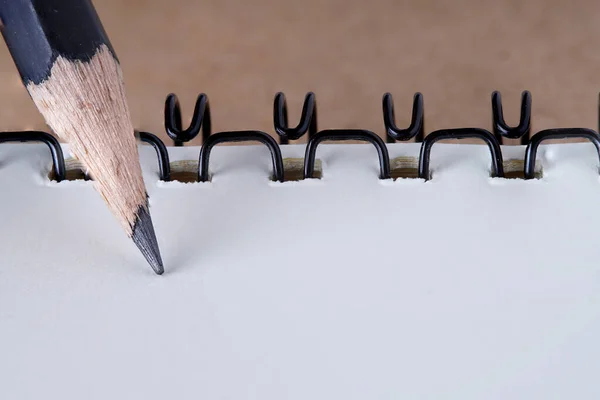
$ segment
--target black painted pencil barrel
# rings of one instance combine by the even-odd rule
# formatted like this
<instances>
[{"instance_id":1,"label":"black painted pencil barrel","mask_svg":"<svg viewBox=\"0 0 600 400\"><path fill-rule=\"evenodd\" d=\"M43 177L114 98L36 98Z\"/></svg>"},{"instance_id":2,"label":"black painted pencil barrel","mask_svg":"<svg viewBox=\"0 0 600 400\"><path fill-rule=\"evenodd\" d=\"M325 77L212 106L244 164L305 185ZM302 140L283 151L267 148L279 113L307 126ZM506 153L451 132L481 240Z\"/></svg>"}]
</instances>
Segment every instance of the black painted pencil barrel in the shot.
<instances>
[{"instance_id":1,"label":"black painted pencil barrel","mask_svg":"<svg viewBox=\"0 0 600 400\"><path fill-rule=\"evenodd\" d=\"M90 0L0 0L0 17L3 25L2 34L13 59L25 84L32 83L37 84L47 79L51 68L57 57L61 56L69 60L89 61L101 45L106 45L116 59L116 55L94 7Z\"/></svg>"}]
</instances>

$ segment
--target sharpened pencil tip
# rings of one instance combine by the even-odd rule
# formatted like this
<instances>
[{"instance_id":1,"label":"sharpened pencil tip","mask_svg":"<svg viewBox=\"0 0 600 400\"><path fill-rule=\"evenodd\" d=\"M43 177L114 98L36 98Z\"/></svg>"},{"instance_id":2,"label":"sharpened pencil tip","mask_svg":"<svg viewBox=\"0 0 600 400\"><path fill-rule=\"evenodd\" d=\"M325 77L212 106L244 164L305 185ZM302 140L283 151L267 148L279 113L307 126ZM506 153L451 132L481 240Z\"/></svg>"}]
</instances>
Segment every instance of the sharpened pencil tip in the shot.
<instances>
[{"instance_id":1,"label":"sharpened pencil tip","mask_svg":"<svg viewBox=\"0 0 600 400\"><path fill-rule=\"evenodd\" d=\"M137 215L136 221L133 228L132 238L134 242L140 250L154 271L158 275L162 275L164 271L162 260L151 217L148 211L147 207L140 206L136 215Z\"/></svg>"}]
</instances>

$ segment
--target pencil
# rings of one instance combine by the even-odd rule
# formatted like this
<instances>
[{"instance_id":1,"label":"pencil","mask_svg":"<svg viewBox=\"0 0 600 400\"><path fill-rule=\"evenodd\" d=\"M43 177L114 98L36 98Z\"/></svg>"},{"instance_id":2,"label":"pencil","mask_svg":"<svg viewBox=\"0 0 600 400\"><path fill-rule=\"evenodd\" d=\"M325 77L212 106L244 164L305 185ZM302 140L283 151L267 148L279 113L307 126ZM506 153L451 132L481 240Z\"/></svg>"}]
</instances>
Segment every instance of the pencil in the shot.
<instances>
[{"instance_id":1,"label":"pencil","mask_svg":"<svg viewBox=\"0 0 600 400\"><path fill-rule=\"evenodd\" d=\"M148 198L142 175L137 146L129 111L119 61L93 5L90 0L0 0L0 17L4 39L27 91L48 125L60 139L70 144L73 155L83 163L104 201L157 274L163 274L163 265L149 210Z\"/></svg>"}]
</instances>

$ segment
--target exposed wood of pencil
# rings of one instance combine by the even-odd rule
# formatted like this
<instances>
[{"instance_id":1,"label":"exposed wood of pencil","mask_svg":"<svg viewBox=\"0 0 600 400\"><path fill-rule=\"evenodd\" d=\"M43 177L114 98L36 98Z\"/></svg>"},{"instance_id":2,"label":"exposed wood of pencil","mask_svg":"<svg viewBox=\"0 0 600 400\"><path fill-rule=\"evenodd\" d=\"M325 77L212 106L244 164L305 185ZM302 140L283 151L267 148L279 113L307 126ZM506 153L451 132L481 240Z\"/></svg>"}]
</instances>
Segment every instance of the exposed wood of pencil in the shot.
<instances>
[{"instance_id":1,"label":"exposed wood of pencil","mask_svg":"<svg viewBox=\"0 0 600 400\"><path fill-rule=\"evenodd\" d=\"M71 145L72 153L82 161L95 181L96 187L129 236L133 238L136 225L140 223L139 218L140 213L148 215L147 196L143 180L135 139L127 105L120 67L106 46L102 45L89 62L71 61L59 56L54 63L48 79L39 84L29 83L27 87L31 97L51 128Z\"/></svg>"},{"instance_id":2,"label":"exposed wood of pencil","mask_svg":"<svg viewBox=\"0 0 600 400\"><path fill-rule=\"evenodd\" d=\"M27 89L36 105L45 118L49 126L70 144L73 152L89 170L96 181L97 188L113 210L130 237L135 220L134 211L146 202L146 193L139 166L134 135L121 134L121 132L133 132L123 91L120 71L112 56L106 47L102 46L90 62L70 61L58 56L51 70L49 79L39 84L29 83Z\"/></svg>"}]
</instances>

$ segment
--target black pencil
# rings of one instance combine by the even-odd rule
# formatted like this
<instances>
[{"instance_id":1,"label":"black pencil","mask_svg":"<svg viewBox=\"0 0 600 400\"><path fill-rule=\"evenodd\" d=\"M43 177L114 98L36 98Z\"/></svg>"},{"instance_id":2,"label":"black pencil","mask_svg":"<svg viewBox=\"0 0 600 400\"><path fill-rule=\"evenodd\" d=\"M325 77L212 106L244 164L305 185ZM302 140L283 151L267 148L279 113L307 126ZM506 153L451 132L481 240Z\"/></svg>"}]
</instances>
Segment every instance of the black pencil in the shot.
<instances>
[{"instance_id":1,"label":"black pencil","mask_svg":"<svg viewBox=\"0 0 600 400\"><path fill-rule=\"evenodd\" d=\"M32 99L50 127L61 139L69 143L73 153L86 167L102 197L157 274L164 272L160 253L148 207L148 198L143 180L135 136L126 99L121 70L118 59L91 1L87 0L0 0L0 19L2 23L2 33L22 80Z\"/></svg>"}]
</instances>

